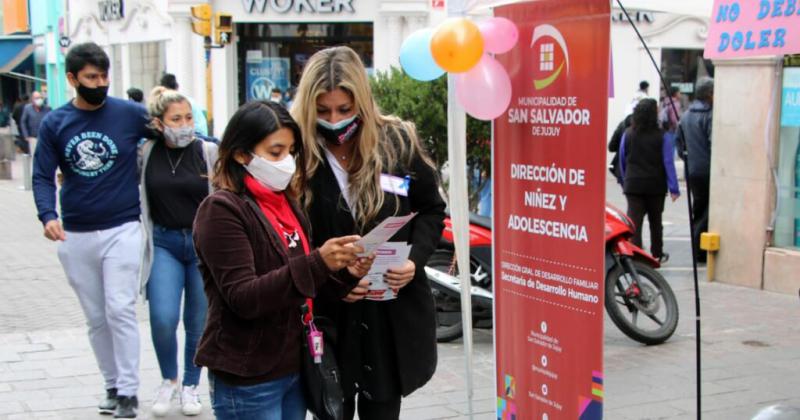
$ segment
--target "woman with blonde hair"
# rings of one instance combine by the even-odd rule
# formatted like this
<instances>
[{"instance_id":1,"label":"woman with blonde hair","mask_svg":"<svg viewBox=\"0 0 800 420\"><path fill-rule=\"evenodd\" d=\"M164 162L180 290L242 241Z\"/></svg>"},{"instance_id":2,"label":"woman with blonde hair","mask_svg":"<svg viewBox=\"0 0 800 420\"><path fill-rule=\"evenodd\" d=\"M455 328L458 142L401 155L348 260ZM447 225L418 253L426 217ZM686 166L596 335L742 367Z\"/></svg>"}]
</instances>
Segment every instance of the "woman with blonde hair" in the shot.
<instances>
[{"instance_id":1,"label":"woman with blonde hair","mask_svg":"<svg viewBox=\"0 0 800 420\"><path fill-rule=\"evenodd\" d=\"M362 60L349 47L335 47L316 52L306 64L291 111L302 131L306 153L305 176L303 203L308 213L316 241L349 234L365 234L387 217L417 212L417 216L391 239L412 244L409 259L401 266L390 269L384 276L387 283L397 291L397 298L390 301L365 301L369 283L363 278L357 288L346 294L324 287L315 302L318 313L334 319L338 327L337 353L345 396L345 419L353 418L356 406L361 420L399 418L401 399L422 386L432 377L436 367L435 314L429 282L422 269L438 243L443 227L445 205L439 193L436 171L419 142L413 124L381 113L373 97Z\"/></svg>"},{"instance_id":2,"label":"woman with blonde hair","mask_svg":"<svg viewBox=\"0 0 800 420\"><path fill-rule=\"evenodd\" d=\"M176 91L157 86L150 94L148 109L157 138L147 140L140 148L140 178L143 227L147 237L141 273L143 290L149 303L151 334L163 381L157 392L151 410L153 416L164 416L169 412L172 400L180 394L181 409L184 415L198 415L202 410L197 387L202 369L192 361L206 321L207 304L192 238L192 225L199 206L212 190L209 175L216 161L217 147L214 143L196 140L191 106L187 98ZM182 387L178 383L178 345L176 332L180 318L182 294L184 302L182 316L185 331Z\"/></svg>"}]
</instances>

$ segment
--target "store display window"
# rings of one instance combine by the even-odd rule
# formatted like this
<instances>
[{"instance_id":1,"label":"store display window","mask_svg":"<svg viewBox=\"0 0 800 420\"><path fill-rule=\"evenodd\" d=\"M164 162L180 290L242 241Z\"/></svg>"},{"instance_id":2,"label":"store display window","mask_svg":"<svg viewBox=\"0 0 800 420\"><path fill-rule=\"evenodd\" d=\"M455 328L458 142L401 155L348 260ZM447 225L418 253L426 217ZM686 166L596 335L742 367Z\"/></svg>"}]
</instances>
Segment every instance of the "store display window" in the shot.
<instances>
[{"instance_id":1,"label":"store display window","mask_svg":"<svg viewBox=\"0 0 800 420\"><path fill-rule=\"evenodd\" d=\"M785 57L782 84L780 130L778 162L778 191L777 216L774 237L775 246L800 248L800 55Z\"/></svg>"},{"instance_id":2,"label":"store display window","mask_svg":"<svg viewBox=\"0 0 800 420\"><path fill-rule=\"evenodd\" d=\"M240 104L253 99L268 99L275 88L280 89L286 101L291 100L290 93L297 85L306 62L314 52L331 46L346 45L354 49L360 56L368 70L373 67L373 23L356 22L354 23L241 23L236 25L238 88L238 98Z\"/></svg>"}]
</instances>

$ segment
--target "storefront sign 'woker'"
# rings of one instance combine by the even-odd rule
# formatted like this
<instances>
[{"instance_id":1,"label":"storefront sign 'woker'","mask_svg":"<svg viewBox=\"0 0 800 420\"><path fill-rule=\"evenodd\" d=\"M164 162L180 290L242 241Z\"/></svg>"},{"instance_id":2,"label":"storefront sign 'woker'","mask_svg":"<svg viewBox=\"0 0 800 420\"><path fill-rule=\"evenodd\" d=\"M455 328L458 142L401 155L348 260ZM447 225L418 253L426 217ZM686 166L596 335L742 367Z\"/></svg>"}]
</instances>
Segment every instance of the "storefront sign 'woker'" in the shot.
<instances>
[{"instance_id":1,"label":"storefront sign 'woker'","mask_svg":"<svg viewBox=\"0 0 800 420\"><path fill-rule=\"evenodd\" d=\"M347 12L354 13L355 11L352 5L352 0L242 0L243 7L247 13L251 13L258 12L263 13L270 11L281 13L288 13L293 11L297 13L301 13L305 12L312 13L336 13Z\"/></svg>"}]
</instances>

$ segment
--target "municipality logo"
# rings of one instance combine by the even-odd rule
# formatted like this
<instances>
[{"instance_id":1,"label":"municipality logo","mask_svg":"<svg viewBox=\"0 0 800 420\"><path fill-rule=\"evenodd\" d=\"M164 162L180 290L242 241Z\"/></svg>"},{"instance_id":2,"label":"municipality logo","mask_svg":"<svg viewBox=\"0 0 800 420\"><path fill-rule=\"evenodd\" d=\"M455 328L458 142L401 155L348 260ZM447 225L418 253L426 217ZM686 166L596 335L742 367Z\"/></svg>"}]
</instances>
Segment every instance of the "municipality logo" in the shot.
<instances>
[{"instance_id":1,"label":"municipality logo","mask_svg":"<svg viewBox=\"0 0 800 420\"><path fill-rule=\"evenodd\" d=\"M567 46L563 36L558 29L551 25L546 24L535 27L530 47L535 51L538 51L539 64L535 71L534 86L536 90L541 90L546 88L553 84L564 73L569 74L569 54Z\"/></svg>"}]
</instances>

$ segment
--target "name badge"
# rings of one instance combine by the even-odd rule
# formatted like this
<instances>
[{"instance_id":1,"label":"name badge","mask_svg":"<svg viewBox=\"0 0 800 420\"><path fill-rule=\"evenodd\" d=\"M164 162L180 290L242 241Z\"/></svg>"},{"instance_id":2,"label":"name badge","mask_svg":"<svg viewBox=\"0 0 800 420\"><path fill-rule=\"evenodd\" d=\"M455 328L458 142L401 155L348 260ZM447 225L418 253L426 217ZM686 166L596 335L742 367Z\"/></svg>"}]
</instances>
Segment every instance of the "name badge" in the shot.
<instances>
[{"instance_id":1,"label":"name badge","mask_svg":"<svg viewBox=\"0 0 800 420\"><path fill-rule=\"evenodd\" d=\"M410 176L400 177L381 173L380 178L381 189L385 192L405 197L407 197L411 179Z\"/></svg>"}]
</instances>

